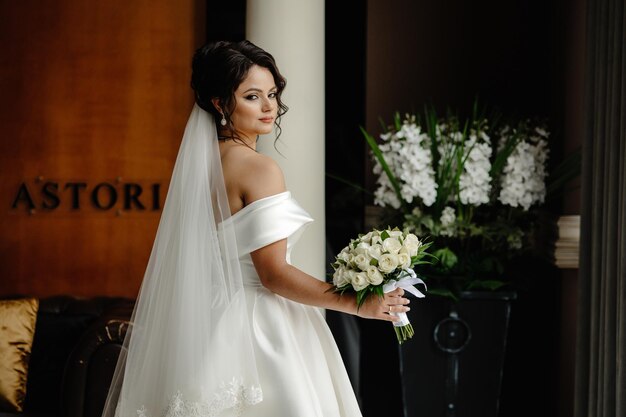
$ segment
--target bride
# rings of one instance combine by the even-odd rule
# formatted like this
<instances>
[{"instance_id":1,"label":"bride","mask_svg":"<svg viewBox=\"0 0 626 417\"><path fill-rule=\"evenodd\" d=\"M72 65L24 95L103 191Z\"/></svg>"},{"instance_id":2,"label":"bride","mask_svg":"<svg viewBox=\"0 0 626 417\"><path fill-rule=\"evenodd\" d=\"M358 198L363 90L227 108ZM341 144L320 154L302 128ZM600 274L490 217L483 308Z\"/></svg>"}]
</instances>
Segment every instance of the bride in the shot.
<instances>
[{"instance_id":1,"label":"bride","mask_svg":"<svg viewBox=\"0 0 626 417\"><path fill-rule=\"evenodd\" d=\"M286 190L282 171L272 159L256 152L257 137L274 131L280 136L280 119L287 109L280 99L286 84L271 55L248 41L211 43L197 50L193 60L192 86L196 101L184 133L154 245L125 342L104 409L103 417L212 416L290 417L355 417L361 414L335 342L318 307L359 315L364 318L397 321L393 313L409 311L401 288L380 298L371 297L357 312L355 297L331 292L331 286L290 265L290 250L307 224L313 221Z\"/></svg>"}]
</instances>

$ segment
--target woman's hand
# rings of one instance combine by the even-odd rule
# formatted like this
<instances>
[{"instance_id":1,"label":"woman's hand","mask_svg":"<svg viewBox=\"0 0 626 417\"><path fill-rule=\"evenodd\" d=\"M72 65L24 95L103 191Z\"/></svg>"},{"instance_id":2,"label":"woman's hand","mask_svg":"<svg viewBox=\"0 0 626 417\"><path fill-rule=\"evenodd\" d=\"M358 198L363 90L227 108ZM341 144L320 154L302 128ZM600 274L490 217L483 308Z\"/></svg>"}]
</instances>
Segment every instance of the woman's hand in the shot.
<instances>
[{"instance_id":1,"label":"woman's hand","mask_svg":"<svg viewBox=\"0 0 626 417\"><path fill-rule=\"evenodd\" d=\"M389 313L397 313L406 312L411 309L405 305L410 303L410 299L403 297L405 291L401 288L398 288L393 291L386 294L381 298L373 294L369 296L359 309L357 313L359 317L370 319L377 319L395 322L401 319L396 316Z\"/></svg>"}]
</instances>

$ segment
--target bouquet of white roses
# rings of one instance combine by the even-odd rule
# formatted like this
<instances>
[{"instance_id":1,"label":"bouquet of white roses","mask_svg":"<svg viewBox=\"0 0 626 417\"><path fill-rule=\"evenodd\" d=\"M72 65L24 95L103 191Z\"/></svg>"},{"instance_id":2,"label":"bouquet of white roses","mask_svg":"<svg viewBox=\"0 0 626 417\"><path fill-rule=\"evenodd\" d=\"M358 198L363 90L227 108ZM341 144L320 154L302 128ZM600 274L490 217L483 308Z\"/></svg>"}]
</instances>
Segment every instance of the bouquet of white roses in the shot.
<instances>
[{"instance_id":1,"label":"bouquet of white roses","mask_svg":"<svg viewBox=\"0 0 626 417\"><path fill-rule=\"evenodd\" d=\"M430 244L424 244L415 234L405 233L396 229L374 230L351 241L337 256L332 266L334 270L333 279L334 291L341 293L352 291L356 292L357 307L359 309L369 295L376 295L381 297L399 287L421 299L424 295L413 286L417 284L425 284L416 274L413 269L416 265L431 263L423 258L430 256L426 251ZM399 343L402 343L413 336L413 329L405 313L389 313L397 315L401 319L393 324Z\"/></svg>"}]
</instances>

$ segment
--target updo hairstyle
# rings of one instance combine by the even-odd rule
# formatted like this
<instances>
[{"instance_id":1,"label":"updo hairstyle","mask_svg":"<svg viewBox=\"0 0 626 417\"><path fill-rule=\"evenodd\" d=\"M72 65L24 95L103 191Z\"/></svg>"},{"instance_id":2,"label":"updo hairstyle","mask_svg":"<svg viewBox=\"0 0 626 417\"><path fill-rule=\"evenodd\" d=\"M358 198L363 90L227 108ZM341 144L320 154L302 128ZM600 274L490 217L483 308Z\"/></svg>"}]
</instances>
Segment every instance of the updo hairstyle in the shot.
<instances>
[{"instance_id":1,"label":"updo hairstyle","mask_svg":"<svg viewBox=\"0 0 626 417\"><path fill-rule=\"evenodd\" d=\"M255 65L265 68L271 72L277 89L277 96L278 112L275 122L277 138L281 135L280 118L289 109L281 100L281 95L286 85L286 81L279 71L272 55L248 41L244 40L239 42L220 41L208 44L200 48L195 52L192 63L192 71L191 86L195 93L195 101L200 107L214 116L218 130L221 128L220 123L222 116L212 103L212 99L218 98L227 122L226 128L230 130L230 137L234 139L241 139L237 134L230 118L236 106L235 91L246 77L250 68Z\"/></svg>"}]
</instances>

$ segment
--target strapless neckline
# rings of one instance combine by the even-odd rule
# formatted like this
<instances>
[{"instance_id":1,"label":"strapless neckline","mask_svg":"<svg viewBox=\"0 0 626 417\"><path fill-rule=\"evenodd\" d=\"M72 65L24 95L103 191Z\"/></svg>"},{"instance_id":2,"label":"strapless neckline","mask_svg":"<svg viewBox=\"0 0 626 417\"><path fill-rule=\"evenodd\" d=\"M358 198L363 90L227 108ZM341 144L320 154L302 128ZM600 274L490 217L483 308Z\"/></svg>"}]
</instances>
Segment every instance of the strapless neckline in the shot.
<instances>
[{"instance_id":1,"label":"strapless neckline","mask_svg":"<svg viewBox=\"0 0 626 417\"><path fill-rule=\"evenodd\" d=\"M289 191L285 191L283 192L264 197L256 200L250 203L239 210L235 213L230 216L230 220L238 216L243 212L246 212L250 210L268 200L276 198L283 196L290 197L292 193Z\"/></svg>"}]
</instances>

